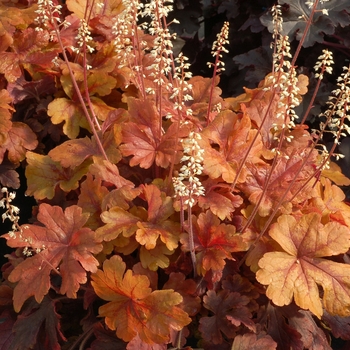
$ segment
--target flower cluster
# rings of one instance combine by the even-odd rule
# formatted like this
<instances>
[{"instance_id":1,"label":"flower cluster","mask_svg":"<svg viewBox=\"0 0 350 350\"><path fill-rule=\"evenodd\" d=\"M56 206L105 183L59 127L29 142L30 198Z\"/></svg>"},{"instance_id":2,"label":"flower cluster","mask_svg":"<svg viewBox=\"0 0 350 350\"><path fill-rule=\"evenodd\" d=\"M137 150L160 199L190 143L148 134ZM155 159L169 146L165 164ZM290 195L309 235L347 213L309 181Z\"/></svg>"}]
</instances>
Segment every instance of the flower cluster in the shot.
<instances>
[{"instance_id":1,"label":"flower cluster","mask_svg":"<svg viewBox=\"0 0 350 350\"><path fill-rule=\"evenodd\" d=\"M324 49L322 55L319 56L317 61L314 67L315 71L316 71L315 78L321 79L322 81L324 72L330 73L331 75L333 70L332 65L334 64L332 52L327 49ZM321 70L320 72L318 71Z\"/></svg>"},{"instance_id":2,"label":"flower cluster","mask_svg":"<svg viewBox=\"0 0 350 350\"><path fill-rule=\"evenodd\" d=\"M34 23L37 25L35 29L37 31L43 31L43 28L50 30L51 30L54 25L61 22L61 18L60 20L62 6L60 5L54 5L52 0L38 0L37 5L38 3L38 8L35 12L37 13L37 17L34 19Z\"/></svg>"},{"instance_id":3,"label":"flower cluster","mask_svg":"<svg viewBox=\"0 0 350 350\"><path fill-rule=\"evenodd\" d=\"M200 148L198 142L201 138L200 134L192 131L186 139L182 140L184 155L181 160L181 162L188 162L181 167L179 176L173 178L173 183L176 197L184 198L184 204L191 207L195 204L197 196L204 196L205 190L201 182L197 176L201 174L203 169L202 163L204 150Z\"/></svg>"},{"instance_id":4,"label":"flower cluster","mask_svg":"<svg viewBox=\"0 0 350 350\"><path fill-rule=\"evenodd\" d=\"M17 193L13 192L9 192L7 188L3 187L1 191L4 197L0 200L0 208L2 208L6 209L6 212L2 214L2 218L3 222L7 219L8 219L13 223L12 226L12 230L8 232L8 233L10 237L14 237L16 236L16 232L20 230L19 223L18 225L19 219L19 215L18 215L20 210L17 206L13 205L12 202L15 198Z\"/></svg>"},{"instance_id":5,"label":"flower cluster","mask_svg":"<svg viewBox=\"0 0 350 350\"><path fill-rule=\"evenodd\" d=\"M227 49L223 46L229 44L228 38L229 32L229 22L224 22L221 32L217 34L217 40L213 42L211 54L212 52L212 54L216 59L215 63L208 62L207 65L210 67L216 67L216 72L218 73L225 70L224 69L225 64L219 59L222 58L222 52L228 53L228 49Z\"/></svg>"}]
</instances>

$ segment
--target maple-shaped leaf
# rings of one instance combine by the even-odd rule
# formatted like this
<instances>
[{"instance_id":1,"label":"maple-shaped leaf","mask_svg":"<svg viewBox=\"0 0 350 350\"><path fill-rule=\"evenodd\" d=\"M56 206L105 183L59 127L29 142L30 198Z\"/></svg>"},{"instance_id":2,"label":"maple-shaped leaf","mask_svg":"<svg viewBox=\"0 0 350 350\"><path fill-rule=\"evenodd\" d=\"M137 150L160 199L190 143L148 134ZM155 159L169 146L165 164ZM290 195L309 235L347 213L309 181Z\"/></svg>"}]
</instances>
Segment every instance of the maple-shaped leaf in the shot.
<instances>
[{"instance_id":1,"label":"maple-shaped leaf","mask_svg":"<svg viewBox=\"0 0 350 350\"><path fill-rule=\"evenodd\" d=\"M3 89L0 92L0 142L0 146L4 143L7 138L8 133L10 130L12 125L11 118L11 114L14 110L15 109L9 105L12 103L12 99L7 90Z\"/></svg>"},{"instance_id":2,"label":"maple-shaped leaf","mask_svg":"<svg viewBox=\"0 0 350 350\"><path fill-rule=\"evenodd\" d=\"M293 198L292 204L302 203L309 197L311 197L312 184L306 182L315 174L314 173L313 153L307 160L307 164L304 164L305 153L304 150L295 150L287 157L279 157L269 179L269 184L265 183L271 171L271 166L266 163L256 163L251 166L247 165L247 174L245 182L238 185L239 189L243 191L251 203L255 204L259 203L261 195L265 193L259 207L259 215L263 217L267 216L278 202L284 197L284 202L288 202ZM293 186L289 186L293 181ZM308 185L304 187L305 183ZM268 188L264 193L266 187Z\"/></svg>"},{"instance_id":3,"label":"maple-shaped leaf","mask_svg":"<svg viewBox=\"0 0 350 350\"><path fill-rule=\"evenodd\" d=\"M259 264L260 269L256 275L257 280L267 286L266 294L276 305L281 306L290 304L294 296L295 304L304 309L308 309L320 318L323 312L322 306L332 315L350 316L350 266L325 259L324 257L346 253L350 246L350 229L336 222L328 222L325 226L321 222L321 216L316 213L310 213L297 218L291 215L283 215L278 218L277 222L270 227L269 235L282 247L283 251L265 253ZM322 304L319 293L319 286L323 289Z\"/></svg>"},{"instance_id":4,"label":"maple-shaped leaf","mask_svg":"<svg viewBox=\"0 0 350 350\"><path fill-rule=\"evenodd\" d=\"M81 164L90 156L96 152L97 154L101 153L99 151L94 149L91 139L88 137L84 137L86 138L82 138L65 141L65 142L57 146L53 149L48 154L53 161L60 163L62 167L68 168L71 167L73 168Z\"/></svg>"},{"instance_id":5,"label":"maple-shaped leaf","mask_svg":"<svg viewBox=\"0 0 350 350\"><path fill-rule=\"evenodd\" d=\"M63 168L59 163L55 162L48 156L41 155L28 151L26 154L26 159L28 163L25 173L27 179L28 185L26 193L28 195L33 195L38 200L46 198L51 199L55 196L55 189L57 185L64 191L68 192L80 186L78 182L82 176L86 174L88 170L88 164L83 163L79 166L73 169Z\"/></svg>"},{"instance_id":6,"label":"maple-shaped leaf","mask_svg":"<svg viewBox=\"0 0 350 350\"><path fill-rule=\"evenodd\" d=\"M60 317L56 310L55 302L48 297L45 297L41 303L39 304L32 300L26 305L21 313L17 318L12 330L14 332L15 336L10 349L14 349L31 348L39 344L50 350L60 350L61 348L58 342L60 340L66 341L66 339L60 330Z\"/></svg>"},{"instance_id":7,"label":"maple-shaped leaf","mask_svg":"<svg viewBox=\"0 0 350 350\"><path fill-rule=\"evenodd\" d=\"M122 134L123 132L123 143L120 148L124 156L133 156L130 161L131 166L138 165L143 168L150 168L154 162L159 166L166 168L173 160L175 151L181 149L178 139L184 137L188 134L188 126L178 127L177 123L171 124L164 132L161 127L161 120L154 101L148 100L140 100L133 98L128 98L128 109L130 116L130 122L123 125ZM181 154L177 154L175 162L180 160Z\"/></svg>"},{"instance_id":8,"label":"maple-shaped leaf","mask_svg":"<svg viewBox=\"0 0 350 350\"><path fill-rule=\"evenodd\" d=\"M203 276L208 270L218 271L222 271L226 263L225 259L233 260L232 253L235 252L246 251L248 248L247 244L243 241L242 236L236 233L235 226L223 224L209 209L206 213L201 213L197 219L193 215L194 228L194 240L197 262L197 271ZM188 235L184 233L181 237L182 249L188 252L189 248Z\"/></svg>"},{"instance_id":9,"label":"maple-shaped leaf","mask_svg":"<svg viewBox=\"0 0 350 350\"><path fill-rule=\"evenodd\" d=\"M126 237L128 237L135 233L137 229L137 222L141 219L128 211L116 206L107 211L104 211L101 215L101 220L106 224L95 231L104 241L110 241L117 238L121 233Z\"/></svg>"},{"instance_id":10,"label":"maple-shaped leaf","mask_svg":"<svg viewBox=\"0 0 350 350\"><path fill-rule=\"evenodd\" d=\"M157 134L156 130L131 122L124 124L122 129L123 137L123 143L120 148L124 156L133 156L130 161L131 166L139 165L141 167L146 169L152 166L154 162L159 166L164 168L168 167L174 156L175 149L180 150L180 146L176 142L178 134L178 130L175 123L171 125L165 133Z\"/></svg>"},{"instance_id":11,"label":"maple-shaped leaf","mask_svg":"<svg viewBox=\"0 0 350 350\"><path fill-rule=\"evenodd\" d=\"M248 333L241 335L237 335L234 339L231 350L248 350L246 349L253 350L276 350L277 348L277 344L269 335L259 334L258 336L254 334L250 333Z\"/></svg>"},{"instance_id":12,"label":"maple-shaped leaf","mask_svg":"<svg viewBox=\"0 0 350 350\"><path fill-rule=\"evenodd\" d=\"M97 295L101 298L109 302L99 308L99 316L104 317L107 325L112 330L116 329L117 336L127 342L132 340L137 334L143 342L149 344L160 344L169 342L170 338L170 330L174 329L178 331L191 322L191 320L186 313L176 306L182 302L182 298L180 294L171 290L159 290L153 291L149 288L150 282L147 276L143 275L134 275L131 270L126 270L126 265L119 256L116 255L103 262L103 270L99 270L92 275L92 285Z\"/></svg>"},{"instance_id":13,"label":"maple-shaped leaf","mask_svg":"<svg viewBox=\"0 0 350 350\"><path fill-rule=\"evenodd\" d=\"M202 317L199 322L200 322L199 329L204 339L210 341L214 344L221 344L223 341L223 333L227 338L232 339L234 336L238 327L242 324L249 328L250 330L255 331L256 327L252 319L252 315L246 306L249 302L249 298L245 296L242 296L238 293L232 293L226 290L222 290L217 293L213 290L209 290L203 298L204 303L204 307L214 314L211 316Z\"/></svg>"},{"instance_id":14,"label":"maple-shaped leaf","mask_svg":"<svg viewBox=\"0 0 350 350\"><path fill-rule=\"evenodd\" d=\"M64 212L60 207L43 203L39 207L37 220L45 226L31 225L22 226L22 233L12 237L7 234L3 236L10 247L28 247L38 252L17 265L7 279L13 283L18 282L14 290L14 308L18 313L24 302L32 295L39 304L50 289L50 277L52 270L60 275L62 279L60 294L66 294L70 298L75 298L80 285L87 282L86 271L96 272L99 263L93 255L99 253L102 249L102 245L95 232L84 226L90 214L83 213L81 208L75 205L66 208Z\"/></svg>"},{"instance_id":15,"label":"maple-shaped leaf","mask_svg":"<svg viewBox=\"0 0 350 350\"><path fill-rule=\"evenodd\" d=\"M57 98L48 105L48 109L47 113L51 118L51 122L54 124L59 124L64 121L63 128L63 132L71 139L75 139L78 135L81 127L85 129L90 130L89 124L85 115L79 103L75 101L70 100L66 98Z\"/></svg>"},{"instance_id":16,"label":"maple-shaped leaf","mask_svg":"<svg viewBox=\"0 0 350 350\"><path fill-rule=\"evenodd\" d=\"M13 102L16 104L26 99L30 99L35 98L40 99L42 95L47 95L54 94L56 91L55 81L54 77L49 75L44 75L40 80L28 81L22 76L13 83L9 83L7 89L13 99Z\"/></svg>"},{"instance_id":17,"label":"maple-shaped leaf","mask_svg":"<svg viewBox=\"0 0 350 350\"><path fill-rule=\"evenodd\" d=\"M22 161L25 157L27 150L32 150L36 148L38 144L37 137L27 124L19 122L13 122L11 128L8 132L7 138L4 143L0 147L0 162L2 162L6 151L8 152L8 158L12 163L16 164Z\"/></svg>"},{"instance_id":18,"label":"maple-shaped leaf","mask_svg":"<svg viewBox=\"0 0 350 350\"><path fill-rule=\"evenodd\" d=\"M87 174L87 178L80 186L80 193L77 205L83 208L83 212L89 213L89 218L86 225L92 229L96 229L101 226L102 222L100 217L101 213L101 208L102 202L104 198L109 192L106 187L101 185L101 179L93 179L92 174Z\"/></svg>"},{"instance_id":19,"label":"maple-shaped leaf","mask_svg":"<svg viewBox=\"0 0 350 350\"><path fill-rule=\"evenodd\" d=\"M223 180L229 183L233 182L237 173L237 168L240 164L248 150L252 142L257 131L251 129L251 122L248 116L244 114L241 120L233 111L227 110L220 113L215 119L207 128L203 130L202 135L203 139L218 145L219 149L215 149L208 145L204 145L204 163L203 161L204 172L210 176L210 178L215 179L221 176ZM247 159L251 160L259 156L262 146L260 135L255 141ZM240 182L244 180L244 172L240 178Z\"/></svg>"}]
</instances>

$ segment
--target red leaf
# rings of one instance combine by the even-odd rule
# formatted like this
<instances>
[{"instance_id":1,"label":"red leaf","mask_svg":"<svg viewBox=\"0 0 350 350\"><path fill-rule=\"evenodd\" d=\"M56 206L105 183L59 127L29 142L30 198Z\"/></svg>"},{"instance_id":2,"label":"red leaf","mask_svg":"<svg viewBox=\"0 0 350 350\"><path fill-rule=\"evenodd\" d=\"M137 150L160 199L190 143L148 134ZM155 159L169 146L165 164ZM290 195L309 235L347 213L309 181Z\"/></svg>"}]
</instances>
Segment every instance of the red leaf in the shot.
<instances>
[{"instance_id":1,"label":"red leaf","mask_svg":"<svg viewBox=\"0 0 350 350\"><path fill-rule=\"evenodd\" d=\"M66 294L70 298L76 298L76 294L81 284L86 283L86 271L97 271L98 262L93 255L101 251L102 246L97 239L95 233L88 228L82 228L88 218L88 214L83 214L81 208L75 205L67 208L64 213L60 207L44 204L39 205L39 212L37 218L44 226L32 225L22 226L22 233L17 233L16 237L11 237L7 234L3 236L7 239L7 244L11 247L29 247L38 253L26 259L15 267L8 278L12 282L18 282L14 290L14 308L18 312L25 301L31 296L35 296L36 301L40 303L48 292L50 287L50 275L53 270L61 276L62 282L60 289L60 294Z\"/></svg>"},{"instance_id":2,"label":"red leaf","mask_svg":"<svg viewBox=\"0 0 350 350\"><path fill-rule=\"evenodd\" d=\"M11 345L13 349L31 348L36 344L51 350L60 350L61 346L59 345L58 340L67 341L60 330L60 325L59 321L60 317L56 311L55 304L50 298L45 297L39 305L33 300L28 304L27 303L21 314L17 318L12 330L15 335L14 340Z\"/></svg>"},{"instance_id":3,"label":"red leaf","mask_svg":"<svg viewBox=\"0 0 350 350\"><path fill-rule=\"evenodd\" d=\"M214 344L221 344L223 340L222 332L228 338L233 339L236 332L237 327L243 324L251 330L255 331L255 325L251 318L253 317L246 306L249 302L249 298L245 296L242 296L238 293L231 293L225 289L217 293L213 290L209 290L203 298L205 308L209 310L214 314L213 316L203 317L200 320L199 330L200 330L204 339L210 341Z\"/></svg>"},{"instance_id":4,"label":"red leaf","mask_svg":"<svg viewBox=\"0 0 350 350\"><path fill-rule=\"evenodd\" d=\"M180 294L183 298L183 302L177 306L181 307L188 315L192 316L196 315L200 310L201 306L201 302L200 297L196 295L197 291L197 284L194 280L186 279L185 275L179 272L180 273L171 273L169 276L169 280L164 284L163 289L172 289Z\"/></svg>"}]
</instances>

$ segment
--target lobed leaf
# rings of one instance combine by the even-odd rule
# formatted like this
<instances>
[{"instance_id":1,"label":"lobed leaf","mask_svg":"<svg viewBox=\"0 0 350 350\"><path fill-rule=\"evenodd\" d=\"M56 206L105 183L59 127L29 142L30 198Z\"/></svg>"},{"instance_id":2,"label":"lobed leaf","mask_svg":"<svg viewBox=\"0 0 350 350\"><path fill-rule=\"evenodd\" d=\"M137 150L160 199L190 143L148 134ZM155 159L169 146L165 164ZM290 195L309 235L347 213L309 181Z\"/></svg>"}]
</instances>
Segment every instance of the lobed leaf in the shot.
<instances>
[{"instance_id":1,"label":"lobed leaf","mask_svg":"<svg viewBox=\"0 0 350 350\"><path fill-rule=\"evenodd\" d=\"M116 329L117 336L125 341L129 341L138 335L145 344L159 344L170 342L170 329L180 330L191 321L187 314L176 306L182 302L182 297L177 293L172 290L157 290L152 292L149 286L149 279L144 275L134 275L131 270L125 270L126 266L120 257L115 255L103 262L103 270L99 270L92 275L92 285L97 295L101 298L109 302L99 308L99 316L105 317L105 321L108 327L113 330Z\"/></svg>"},{"instance_id":2,"label":"lobed leaf","mask_svg":"<svg viewBox=\"0 0 350 350\"><path fill-rule=\"evenodd\" d=\"M18 264L10 274L8 278L12 283L18 282L14 290L14 308L18 313L24 302L32 295L39 304L50 289L50 276L52 271L61 275L62 281L59 290L61 294L66 294L70 298L76 298L76 294L81 284L86 283L86 271L96 272L98 263L93 255L101 251L102 247L95 233L88 228L83 227L88 218L88 214L82 213L82 209L75 205L68 207L64 212L59 206L51 206L44 203L39 206L38 220L44 226L32 225L22 226L22 232L13 237L8 234L2 236L7 239L7 244L11 247L28 247L38 253Z\"/></svg>"},{"instance_id":3,"label":"lobed leaf","mask_svg":"<svg viewBox=\"0 0 350 350\"><path fill-rule=\"evenodd\" d=\"M68 192L78 187L79 185L78 181L87 173L87 164L83 163L79 166L73 169L67 169L62 167L59 163L55 162L48 156L41 155L28 151L26 154L26 159L28 163L25 173L28 182L27 195L33 195L38 200L46 198L50 199L54 198L56 185L59 185L62 190Z\"/></svg>"},{"instance_id":4,"label":"lobed leaf","mask_svg":"<svg viewBox=\"0 0 350 350\"><path fill-rule=\"evenodd\" d=\"M350 315L350 266L322 258L347 252L350 246L350 230L337 222L330 222L325 225L322 224L320 215L316 213L310 213L301 217L298 222L293 215L282 215L270 229L269 234L274 240L280 244L282 251L265 253L259 264L260 269L255 276L260 283L267 285L266 295L278 306L289 305L293 298L297 305L304 309L308 309L320 318L323 312L322 306L330 313L345 316ZM322 304L319 293L319 285L323 288Z\"/></svg>"}]
</instances>

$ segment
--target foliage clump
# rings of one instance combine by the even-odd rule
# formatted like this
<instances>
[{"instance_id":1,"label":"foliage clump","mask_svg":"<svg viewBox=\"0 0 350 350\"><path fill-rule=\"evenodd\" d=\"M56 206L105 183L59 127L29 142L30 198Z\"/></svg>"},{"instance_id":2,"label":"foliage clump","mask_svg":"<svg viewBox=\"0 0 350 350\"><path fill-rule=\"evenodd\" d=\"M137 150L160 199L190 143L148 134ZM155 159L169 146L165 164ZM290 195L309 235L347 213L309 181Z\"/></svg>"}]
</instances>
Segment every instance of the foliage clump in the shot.
<instances>
[{"instance_id":1,"label":"foliage clump","mask_svg":"<svg viewBox=\"0 0 350 350\"><path fill-rule=\"evenodd\" d=\"M344 67L320 117L320 127L314 130L306 123L324 76L332 73L333 57L331 51L324 49L315 65L316 83L304 115L298 116L296 110L309 90L309 78L297 70L296 61L303 44L312 45L313 21L322 21L328 13L326 1L305 2L309 15L295 52L291 49L280 5L271 10L272 54L271 70L255 88L245 88L242 95L224 98L219 84L229 44L229 21L225 21L212 46L212 77L194 76L184 53L174 54L176 19L168 20L172 10L172 1L153 0L144 4L135 0L97 2L68 0L63 4L49 0L36 2L2 3L0 9L3 32L0 50L0 182L3 187L0 205L4 210L3 218L12 221L12 230L2 236L13 250L3 267L0 288L0 349L43 349L215 349L331 349L330 336L349 340L348 319L350 315L350 210L341 186L350 186L350 181L333 161L343 157L338 148L341 139L348 135L349 67ZM20 225L20 208L14 205L15 194L6 188L19 189L20 183L16 169L24 166L28 194L37 201L30 222ZM330 1L329 8L333 18L345 8ZM221 9L237 11L221 3ZM291 12L298 12L299 4Z\"/></svg>"}]
</instances>

